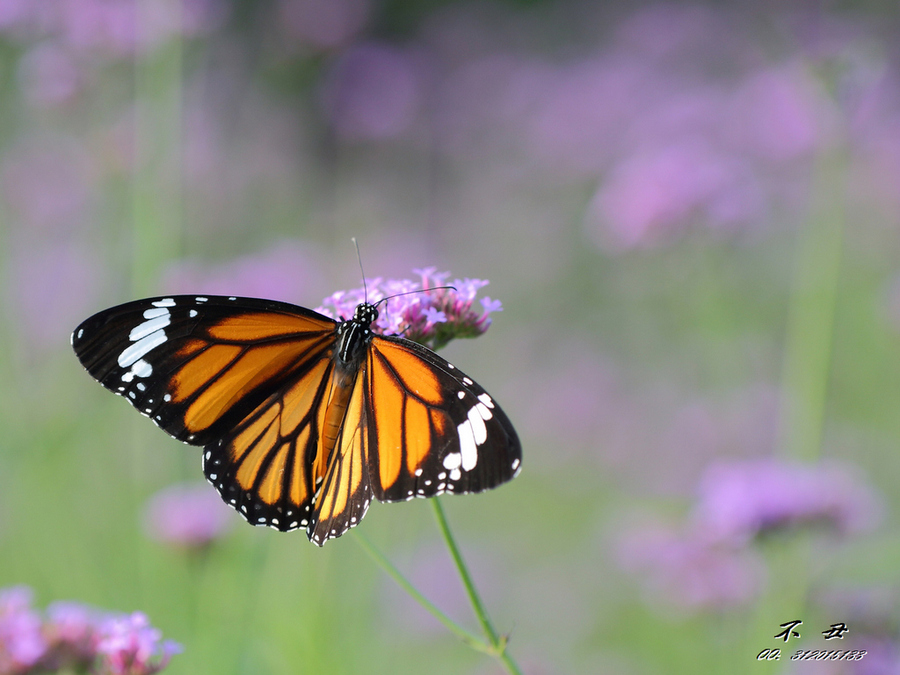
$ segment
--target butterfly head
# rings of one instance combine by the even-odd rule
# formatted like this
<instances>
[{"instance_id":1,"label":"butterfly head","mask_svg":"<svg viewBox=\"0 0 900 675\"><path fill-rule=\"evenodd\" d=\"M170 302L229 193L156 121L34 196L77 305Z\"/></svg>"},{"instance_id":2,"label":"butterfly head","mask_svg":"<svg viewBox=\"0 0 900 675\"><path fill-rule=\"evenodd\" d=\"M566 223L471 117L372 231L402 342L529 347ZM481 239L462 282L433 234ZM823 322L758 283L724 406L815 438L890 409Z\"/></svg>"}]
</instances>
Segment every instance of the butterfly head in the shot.
<instances>
[{"instance_id":1,"label":"butterfly head","mask_svg":"<svg viewBox=\"0 0 900 675\"><path fill-rule=\"evenodd\" d=\"M376 306L367 302L364 302L357 305L353 319L354 322L368 327L377 320L379 313Z\"/></svg>"}]
</instances>

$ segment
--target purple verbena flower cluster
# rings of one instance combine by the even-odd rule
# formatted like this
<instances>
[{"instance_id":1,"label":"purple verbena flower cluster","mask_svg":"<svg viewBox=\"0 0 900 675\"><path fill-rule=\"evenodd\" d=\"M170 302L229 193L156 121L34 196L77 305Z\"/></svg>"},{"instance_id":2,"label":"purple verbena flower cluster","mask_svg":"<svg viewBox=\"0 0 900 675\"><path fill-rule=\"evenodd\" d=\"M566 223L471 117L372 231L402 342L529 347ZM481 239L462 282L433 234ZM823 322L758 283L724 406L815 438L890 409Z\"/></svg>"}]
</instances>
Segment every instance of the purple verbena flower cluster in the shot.
<instances>
[{"instance_id":1,"label":"purple verbena flower cluster","mask_svg":"<svg viewBox=\"0 0 900 675\"><path fill-rule=\"evenodd\" d=\"M616 542L615 553L619 567L640 577L645 595L650 602L661 602L690 610L707 609L721 609L750 601L756 596L764 578L764 568L761 559L751 550L737 550L712 540L701 532L690 530L686 531L656 523L645 524L624 531Z\"/></svg>"},{"instance_id":2,"label":"purple verbena flower cluster","mask_svg":"<svg viewBox=\"0 0 900 675\"><path fill-rule=\"evenodd\" d=\"M165 668L173 655L181 651L181 646L171 641L163 641L161 631L151 626L144 613L121 614L107 613L75 602L62 602L51 604L43 615L32 607L32 591L23 585L0 590L0 675L36 675L40 673L86 672L95 675L151 675Z\"/></svg>"},{"instance_id":3,"label":"purple verbena flower cluster","mask_svg":"<svg viewBox=\"0 0 900 675\"><path fill-rule=\"evenodd\" d=\"M852 467L834 461L804 464L765 458L713 463L702 477L692 519L679 525L644 524L624 530L615 544L620 567L639 576L650 597L691 610L720 608L750 601L762 586L765 569L752 544L770 534L812 527L839 535L853 534L871 528L878 520L881 510L878 498Z\"/></svg>"},{"instance_id":4,"label":"purple verbena flower cluster","mask_svg":"<svg viewBox=\"0 0 900 675\"><path fill-rule=\"evenodd\" d=\"M145 513L145 530L153 539L182 549L193 550L204 550L214 541L224 535L233 523L234 511L227 506L210 486L204 482L172 485L155 494L148 502Z\"/></svg>"},{"instance_id":5,"label":"purple verbena flower cluster","mask_svg":"<svg viewBox=\"0 0 900 675\"><path fill-rule=\"evenodd\" d=\"M850 534L870 528L877 520L880 513L879 503L870 489L850 467L836 462L822 462L815 464L792 463L768 458L755 460L715 463L707 469L699 487L699 497L694 513L695 525L717 539L742 544L769 533L795 527L819 526L839 534Z\"/></svg>"},{"instance_id":6,"label":"purple verbena flower cluster","mask_svg":"<svg viewBox=\"0 0 900 675\"><path fill-rule=\"evenodd\" d=\"M372 329L383 335L399 335L435 350L440 348L455 338L475 337L484 333L491 324L490 313L503 310L500 301L484 297L475 305L477 292L490 282L478 279L458 279L448 282L449 272L437 273L433 267L413 270L420 280L402 279L366 279L365 287L337 292L326 298L316 311L335 319L347 319L353 316L357 305L365 301L378 305L379 316Z\"/></svg>"}]
</instances>

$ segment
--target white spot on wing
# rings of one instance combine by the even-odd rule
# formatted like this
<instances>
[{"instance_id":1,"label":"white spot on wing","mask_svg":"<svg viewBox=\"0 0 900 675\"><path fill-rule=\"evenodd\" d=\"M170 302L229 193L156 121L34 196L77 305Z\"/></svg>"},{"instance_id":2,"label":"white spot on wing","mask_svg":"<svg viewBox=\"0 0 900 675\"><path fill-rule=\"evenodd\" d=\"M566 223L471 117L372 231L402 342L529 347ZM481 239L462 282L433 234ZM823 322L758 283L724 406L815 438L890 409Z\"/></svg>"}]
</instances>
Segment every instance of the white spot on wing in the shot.
<instances>
[{"instance_id":1,"label":"white spot on wing","mask_svg":"<svg viewBox=\"0 0 900 675\"><path fill-rule=\"evenodd\" d=\"M146 361L142 359L138 359L131 366L130 370L126 371L121 377L122 381L126 382L130 382L134 380L135 376L145 378L152 374L152 366ZM142 391L143 389L143 385L139 385Z\"/></svg>"},{"instance_id":2,"label":"white spot on wing","mask_svg":"<svg viewBox=\"0 0 900 675\"><path fill-rule=\"evenodd\" d=\"M446 469L450 470L455 469L459 467L461 463L461 458L460 453L450 453L445 456L443 461L443 465Z\"/></svg>"},{"instance_id":3,"label":"white spot on wing","mask_svg":"<svg viewBox=\"0 0 900 675\"><path fill-rule=\"evenodd\" d=\"M158 301L151 303L154 307L171 307L176 305L175 301L171 298L165 298Z\"/></svg>"},{"instance_id":4,"label":"white spot on wing","mask_svg":"<svg viewBox=\"0 0 900 675\"><path fill-rule=\"evenodd\" d=\"M480 445L484 443L487 437L487 433L483 417L479 408L482 404L479 403L472 407L468 413L468 419L473 431L476 445ZM463 464L465 468L465 458Z\"/></svg>"},{"instance_id":5,"label":"white spot on wing","mask_svg":"<svg viewBox=\"0 0 900 675\"><path fill-rule=\"evenodd\" d=\"M134 363L156 347L166 342L167 338L164 331L160 329L143 337L122 351L118 358L118 365L123 368L129 366Z\"/></svg>"},{"instance_id":6,"label":"white spot on wing","mask_svg":"<svg viewBox=\"0 0 900 675\"><path fill-rule=\"evenodd\" d=\"M138 341L148 335L167 327L170 323L170 316L167 310L163 309L164 315L151 318L134 327L129 334L129 339L133 342Z\"/></svg>"},{"instance_id":7,"label":"white spot on wing","mask_svg":"<svg viewBox=\"0 0 900 675\"><path fill-rule=\"evenodd\" d=\"M468 470L476 465L477 461L477 445L475 433L469 419L457 426L460 446L461 463L464 469ZM483 422L479 417L478 419L483 428ZM449 469L455 468L445 465L445 467Z\"/></svg>"}]
</instances>

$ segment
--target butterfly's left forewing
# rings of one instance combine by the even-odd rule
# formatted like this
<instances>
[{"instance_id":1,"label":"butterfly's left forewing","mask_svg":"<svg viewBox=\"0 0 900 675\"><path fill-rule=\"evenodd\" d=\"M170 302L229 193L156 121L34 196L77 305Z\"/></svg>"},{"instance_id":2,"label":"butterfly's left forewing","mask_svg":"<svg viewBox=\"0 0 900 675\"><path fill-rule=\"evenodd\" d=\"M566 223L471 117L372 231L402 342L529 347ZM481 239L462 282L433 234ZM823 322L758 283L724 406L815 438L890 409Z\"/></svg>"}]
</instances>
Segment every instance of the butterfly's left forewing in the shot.
<instances>
[{"instance_id":1,"label":"butterfly's left forewing","mask_svg":"<svg viewBox=\"0 0 900 675\"><path fill-rule=\"evenodd\" d=\"M509 480L519 473L521 461L521 446L512 424L490 395L474 381L435 353L406 339L394 337L375 337L372 341L365 374L373 420L368 426L370 436L368 465L375 497L381 501L399 501L448 493L462 494L486 490Z\"/></svg>"}]
</instances>

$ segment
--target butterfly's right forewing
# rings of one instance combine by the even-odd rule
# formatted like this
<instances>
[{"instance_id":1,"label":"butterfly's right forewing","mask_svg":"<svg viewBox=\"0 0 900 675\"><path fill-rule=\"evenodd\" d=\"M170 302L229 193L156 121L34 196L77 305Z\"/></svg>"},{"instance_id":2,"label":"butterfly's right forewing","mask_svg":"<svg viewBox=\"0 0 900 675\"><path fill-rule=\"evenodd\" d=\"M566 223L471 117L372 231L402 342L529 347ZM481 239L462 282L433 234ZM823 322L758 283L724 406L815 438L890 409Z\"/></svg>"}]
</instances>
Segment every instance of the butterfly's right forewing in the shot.
<instances>
[{"instance_id":1,"label":"butterfly's right forewing","mask_svg":"<svg viewBox=\"0 0 900 675\"><path fill-rule=\"evenodd\" d=\"M262 402L311 364L330 356L336 322L307 309L272 301L214 296L171 296L128 303L96 314L78 326L71 337L74 351L88 372L106 388L122 396L174 438L196 445L207 445L235 427Z\"/></svg>"}]
</instances>

